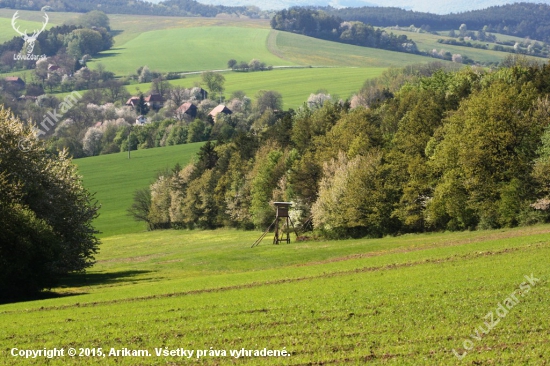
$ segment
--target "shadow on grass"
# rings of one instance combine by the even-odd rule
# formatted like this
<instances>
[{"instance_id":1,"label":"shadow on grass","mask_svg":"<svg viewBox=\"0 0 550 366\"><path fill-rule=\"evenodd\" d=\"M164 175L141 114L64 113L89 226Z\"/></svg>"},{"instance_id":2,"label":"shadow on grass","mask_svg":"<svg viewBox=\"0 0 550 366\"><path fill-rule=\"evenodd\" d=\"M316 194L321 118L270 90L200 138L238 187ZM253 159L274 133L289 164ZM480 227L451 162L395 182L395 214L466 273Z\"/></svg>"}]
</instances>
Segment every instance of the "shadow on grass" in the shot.
<instances>
[{"instance_id":1,"label":"shadow on grass","mask_svg":"<svg viewBox=\"0 0 550 366\"><path fill-rule=\"evenodd\" d=\"M123 33L125 31L123 30L110 30L110 34L111 34L113 38Z\"/></svg>"},{"instance_id":2,"label":"shadow on grass","mask_svg":"<svg viewBox=\"0 0 550 366\"><path fill-rule=\"evenodd\" d=\"M77 296L86 294L85 292L73 293L58 293L51 291L43 291L36 294L17 297L11 298L0 298L0 305L8 304L13 303L34 301L51 299L58 298Z\"/></svg>"},{"instance_id":3,"label":"shadow on grass","mask_svg":"<svg viewBox=\"0 0 550 366\"><path fill-rule=\"evenodd\" d=\"M138 281L149 280L149 278L144 278L136 279L135 277L146 273L150 273L152 271L138 270L130 270L126 271L97 273L78 273L67 275L61 279L58 287L77 287L101 285L125 282L134 282Z\"/></svg>"},{"instance_id":4,"label":"shadow on grass","mask_svg":"<svg viewBox=\"0 0 550 366\"><path fill-rule=\"evenodd\" d=\"M121 52L111 52L109 53L104 53L95 55L94 58L95 60L99 60L107 58L114 57L121 54L119 53ZM113 48L108 51L118 50L122 50L124 48Z\"/></svg>"},{"instance_id":5,"label":"shadow on grass","mask_svg":"<svg viewBox=\"0 0 550 366\"><path fill-rule=\"evenodd\" d=\"M146 273L150 273L152 271L131 270L125 271L101 273L78 273L70 274L61 278L57 287L64 288L76 288L80 287L102 285L127 282L135 282L139 281L150 280L150 278L142 278L136 279L135 277ZM68 293L58 293L47 289L36 294L30 295L21 295L10 298L0 297L0 305L5 304L41 300L82 295L87 294L86 292Z\"/></svg>"}]
</instances>

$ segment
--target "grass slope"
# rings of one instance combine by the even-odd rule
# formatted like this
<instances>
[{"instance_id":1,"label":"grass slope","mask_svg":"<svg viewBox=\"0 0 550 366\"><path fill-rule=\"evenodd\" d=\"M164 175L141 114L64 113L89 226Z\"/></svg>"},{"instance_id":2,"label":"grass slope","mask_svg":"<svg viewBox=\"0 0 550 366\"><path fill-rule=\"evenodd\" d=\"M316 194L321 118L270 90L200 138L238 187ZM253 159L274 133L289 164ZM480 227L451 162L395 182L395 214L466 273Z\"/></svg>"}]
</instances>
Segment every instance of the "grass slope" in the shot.
<instances>
[{"instance_id":1,"label":"grass slope","mask_svg":"<svg viewBox=\"0 0 550 366\"><path fill-rule=\"evenodd\" d=\"M257 29L234 27L202 27L171 29L145 32L121 46L102 53L97 60L104 64L107 69L118 74L133 74L139 66L148 65L150 69L164 72L175 71L179 72L218 69L227 68L227 60L232 59L243 60L248 62L254 58L271 65L293 65L293 63L279 58L270 53L266 47L266 40L270 31L266 29Z\"/></svg>"},{"instance_id":2,"label":"grass slope","mask_svg":"<svg viewBox=\"0 0 550 366\"><path fill-rule=\"evenodd\" d=\"M550 294L548 265L543 259L550 255L550 225L509 230L411 235L394 238L292 243L278 246L268 245L269 238L253 250L249 246L260 233L229 230L207 231L161 231L105 238L95 267L88 274L71 276L57 292L72 295L37 301L0 305L3 326L0 330L0 363L22 365L31 361L10 356L11 347L22 349L101 347L107 355L111 348L147 349L153 355L145 357L65 357L48 360L50 365L79 364L232 364L259 365L338 364L458 364L452 349L463 355L463 342L470 339L472 347L463 360L469 364L543 364L550 358L548 304ZM499 322L487 335L476 336L475 329L484 324L486 314L497 309L515 291L518 301ZM209 356L187 360L181 356L155 356L154 348L225 350L228 356ZM261 349L265 348L290 351L289 357L256 357L230 358L229 351L239 349ZM526 274L541 279L527 292L517 291ZM46 361L40 358L33 361L38 365Z\"/></svg>"},{"instance_id":3,"label":"grass slope","mask_svg":"<svg viewBox=\"0 0 550 366\"><path fill-rule=\"evenodd\" d=\"M395 52L372 48L363 47L334 42L327 41L305 36L287 32L273 31L268 43L270 50L274 53L287 60L301 65L328 66L381 67L388 67L393 66L398 67L418 63L423 63L433 61L433 59L421 56L399 52Z\"/></svg>"},{"instance_id":4,"label":"grass slope","mask_svg":"<svg viewBox=\"0 0 550 366\"><path fill-rule=\"evenodd\" d=\"M133 39L145 32L157 30L180 28L207 27L221 26L226 27L255 28L270 29L269 20L259 19L226 18L220 17L213 18L195 17L176 17L154 16L124 15L116 14L109 14L111 28L115 33L114 37L116 46L120 46Z\"/></svg>"},{"instance_id":5,"label":"grass slope","mask_svg":"<svg viewBox=\"0 0 550 366\"><path fill-rule=\"evenodd\" d=\"M154 181L156 172L173 168L177 162L183 167L194 157L202 143L194 143L160 148L131 151L131 159L127 159L127 152L73 160L83 178L84 186L91 192L96 193L95 197L101 205L100 215L94 223L94 227L102 232L102 236L132 232L145 231L145 224L135 221L127 215L126 210L131 206L134 192L138 189L144 188Z\"/></svg>"}]
</instances>

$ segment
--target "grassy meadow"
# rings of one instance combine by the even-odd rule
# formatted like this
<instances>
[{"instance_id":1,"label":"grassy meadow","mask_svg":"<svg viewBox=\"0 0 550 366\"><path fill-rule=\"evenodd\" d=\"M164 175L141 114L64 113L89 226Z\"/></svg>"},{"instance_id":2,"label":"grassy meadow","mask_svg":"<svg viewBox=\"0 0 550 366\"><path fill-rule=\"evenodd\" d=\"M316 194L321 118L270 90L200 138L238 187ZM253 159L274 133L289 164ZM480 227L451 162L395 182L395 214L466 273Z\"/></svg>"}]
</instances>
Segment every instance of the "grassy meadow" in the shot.
<instances>
[{"instance_id":1,"label":"grassy meadow","mask_svg":"<svg viewBox=\"0 0 550 366\"><path fill-rule=\"evenodd\" d=\"M230 230L202 231L166 231L119 235L104 238L97 264L87 274L71 276L54 292L63 296L35 301L0 305L4 325L0 330L0 364L45 364L45 359L27 360L10 356L10 349L65 348L101 348L106 357L59 357L47 361L51 365L79 364L163 365L188 364L221 365L238 363L248 365L361 364L460 364L455 352L468 364L544 364L550 358L548 304L548 264L542 259L550 256L550 225L509 230L409 235L396 238L302 242L273 246L268 236L256 249L249 246L261 233ZM230 350L254 349L287 350L289 357L231 357ZM149 350L150 357L116 357L110 351L123 348ZM155 348L195 350L192 358L156 355ZM518 301L502 319L494 311L515 291ZM487 335L475 333L491 311L499 322ZM528 292L519 293L519 286L532 274L537 280ZM219 350L219 355L197 357L196 350Z\"/></svg>"},{"instance_id":2,"label":"grassy meadow","mask_svg":"<svg viewBox=\"0 0 550 366\"><path fill-rule=\"evenodd\" d=\"M79 172L83 177L84 184L89 191L96 193L95 197L101 205L100 215L95 222L95 227L102 232L102 236L146 230L145 224L134 221L126 212L133 202L133 194L137 189L146 188L155 180L157 172L172 168L178 163L183 167L191 161L203 143L194 143L160 148L131 151L131 156L129 160L127 152L104 155L74 160Z\"/></svg>"}]
</instances>

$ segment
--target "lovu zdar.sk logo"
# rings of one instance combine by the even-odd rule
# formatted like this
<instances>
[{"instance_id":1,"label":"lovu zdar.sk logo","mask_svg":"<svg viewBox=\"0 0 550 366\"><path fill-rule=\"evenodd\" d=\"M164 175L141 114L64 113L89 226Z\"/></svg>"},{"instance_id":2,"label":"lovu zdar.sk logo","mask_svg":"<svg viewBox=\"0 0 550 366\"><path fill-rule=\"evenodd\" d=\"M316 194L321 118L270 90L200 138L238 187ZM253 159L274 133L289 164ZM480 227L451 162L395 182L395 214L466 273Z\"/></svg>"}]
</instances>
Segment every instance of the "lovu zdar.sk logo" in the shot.
<instances>
[{"instance_id":1,"label":"lovu zdar.sk logo","mask_svg":"<svg viewBox=\"0 0 550 366\"><path fill-rule=\"evenodd\" d=\"M39 35L43 32L46 27L48 23L49 18L47 14L48 13L44 13L44 21L40 30L34 30L33 34L28 36L26 28L24 32L19 31L20 27L16 25L16 22L19 17L18 11L16 11L12 18L11 24L14 30L22 37L25 42L27 55L22 54L14 55L14 59L21 60L36 60L47 57L45 55L37 56L32 54L34 49L35 43Z\"/></svg>"}]
</instances>

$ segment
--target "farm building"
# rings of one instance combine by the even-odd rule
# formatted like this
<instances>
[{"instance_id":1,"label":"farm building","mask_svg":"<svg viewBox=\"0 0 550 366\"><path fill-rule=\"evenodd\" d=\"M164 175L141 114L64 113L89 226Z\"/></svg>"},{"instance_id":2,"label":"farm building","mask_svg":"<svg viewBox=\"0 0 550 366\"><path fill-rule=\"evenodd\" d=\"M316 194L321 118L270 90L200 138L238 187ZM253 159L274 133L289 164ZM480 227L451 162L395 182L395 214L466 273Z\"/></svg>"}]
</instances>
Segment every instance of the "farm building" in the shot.
<instances>
[{"instance_id":1,"label":"farm building","mask_svg":"<svg viewBox=\"0 0 550 366\"><path fill-rule=\"evenodd\" d=\"M134 97L129 98L127 102L126 103L127 106L136 107L136 106L139 102L140 97L136 97L132 96Z\"/></svg>"},{"instance_id":2,"label":"farm building","mask_svg":"<svg viewBox=\"0 0 550 366\"><path fill-rule=\"evenodd\" d=\"M10 77L6 77L4 80L11 85L12 85L24 88L26 84L25 83L20 77L17 77L14 76Z\"/></svg>"},{"instance_id":3,"label":"farm building","mask_svg":"<svg viewBox=\"0 0 550 366\"><path fill-rule=\"evenodd\" d=\"M215 121L216 116L220 113L228 114L232 114L232 111L224 105L222 104L220 104L211 111L208 115L212 117Z\"/></svg>"},{"instance_id":4,"label":"farm building","mask_svg":"<svg viewBox=\"0 0 550 366\"><path fill-rule=\"evenodd\" d=\"M199 95L197 99L202 100L204 100L208 98L208 93L207 91L200 87L196 87L192 89L192 93L195 95Z\"/></svg>"},{"instance_id":5,"label":"farm building","mask_svg":"<svg viewBox=\"0 0 550 366\"><path fill-rule=\"evenodd\" d=\"M197 114L197 108L194 104L190 102L186 102L179 107L176 112L183 117L184 116L188 116L192 118L195 118Z\"/></svg>"},{"instance_id":6,"label":"farm building","mask_svg":"<svg viewBox=\"0 0 550 366\"><path fill-rule=\"evenodd\" d=\"M144 98L145 101L148 106L152 109L158 110L158 109L162 108L164 102L164 98L159 94L152 94Z\"/></svg>"}]
</instances>

